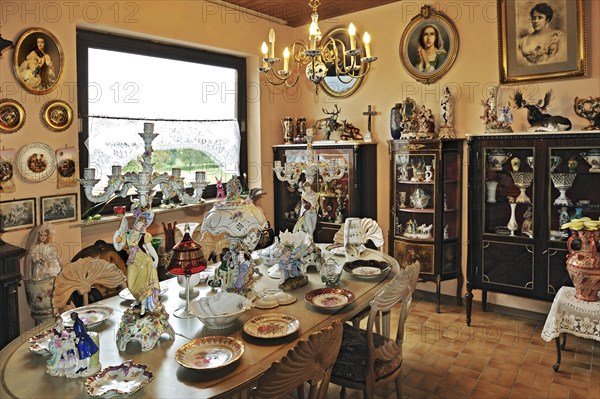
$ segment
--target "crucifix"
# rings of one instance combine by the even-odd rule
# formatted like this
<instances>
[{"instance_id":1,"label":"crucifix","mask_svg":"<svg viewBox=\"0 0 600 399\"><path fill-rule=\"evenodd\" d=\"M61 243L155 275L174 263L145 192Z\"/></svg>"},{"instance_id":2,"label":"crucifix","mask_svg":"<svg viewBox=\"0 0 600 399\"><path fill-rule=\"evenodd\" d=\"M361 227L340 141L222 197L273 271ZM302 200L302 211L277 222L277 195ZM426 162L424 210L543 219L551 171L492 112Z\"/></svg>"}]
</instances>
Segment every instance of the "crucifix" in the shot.
<instances>
[{"instance_id":1,"label":"crucifix","mask_svg":"<svg viewBox=\"0 0 600 399\"><path fill-rule=\"evenodd\" d=\"M378 114L376 111L372 111L372 106L368 104L368 110L365 112L363 112L363 115L366 115L368 118L368 131L366 135L365 136L365 140L363 140L369 142L371 141L372 123L371 125L372 117Z\"/></svg>"}]
</instances>

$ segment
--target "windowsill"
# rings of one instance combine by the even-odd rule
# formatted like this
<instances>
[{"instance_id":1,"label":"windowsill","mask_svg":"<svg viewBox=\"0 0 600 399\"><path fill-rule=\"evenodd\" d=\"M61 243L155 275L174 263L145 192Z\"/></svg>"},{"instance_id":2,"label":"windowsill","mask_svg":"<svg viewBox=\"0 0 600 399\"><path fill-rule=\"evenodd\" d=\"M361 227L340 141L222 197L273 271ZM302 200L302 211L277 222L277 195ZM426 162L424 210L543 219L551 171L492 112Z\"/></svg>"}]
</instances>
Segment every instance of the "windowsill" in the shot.
<instances>
[{"instance_id":1,"label":"windowsill","mask_svg":"<svg viewBox=\"0 0 600 399\"><path fill-rule=\"evenodd\" d=\"M207 210L206 208L212 207L218 200L214 199L209 199L199 204L195 204L179 206L179 205L173 208L163 208L157 207L151 209L155 214L155 218L159 215L167 215L170 213L193 210L199 210L203 213ZM73 224L69 227L74 228L79 228L84 229L88 227L94 227L102 225L114 223L116 224L121 220L121 216L105 215L99 220L83 220L79 223ZM128 218L133 217L131 212L127 212L124 216Z\"/></svg>"}]
</instances>

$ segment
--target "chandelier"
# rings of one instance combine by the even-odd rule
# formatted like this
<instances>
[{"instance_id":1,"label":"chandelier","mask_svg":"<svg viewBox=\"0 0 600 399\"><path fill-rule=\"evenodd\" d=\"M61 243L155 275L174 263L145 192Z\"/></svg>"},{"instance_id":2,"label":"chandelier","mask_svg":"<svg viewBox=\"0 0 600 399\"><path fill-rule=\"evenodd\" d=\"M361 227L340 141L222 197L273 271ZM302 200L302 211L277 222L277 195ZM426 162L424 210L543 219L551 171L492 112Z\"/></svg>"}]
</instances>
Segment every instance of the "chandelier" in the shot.
<instances>
[{"instance_id":1,"label":"chandelier","mask_svg":"<svg viewBox=\"0 0 600 399\"><path fill-rule=\"evenodd\" d=\"M283 69L276 70L281 59L275 57L275 33L272 28L269 33L269 45L264 41L261 47L263 66L258 68L259 72L263 72L268 82L273 85L285 84L288 88L295 86L301 74L300 67L306 65L305 74L308 79L314 83L317 89L319 83L327 76L334 76L330 73L329 68L334 68L336 77L343 83L348 83L364 76L369 72L371 63L378 58L371 55L370 46L370 35L366 31L363 36L364 52L357 44L356 29L353 23L348 26L349 43L331 36L322 41L322 35L318 25L318 14L317 10L322 0L309 0L309 5L312 10L308 42L301 40L296 40L292 45L292 49L285 47L283 54Z\"/></svg>"},{"instance_id":2,"label":"chandelier","mask_svg":"<svg viewBox=\"0 0 600 399\"><path fill-rule=\"evenodd\" d=\"M94 186L101 180L95 178L96 168L84 168L84 178L80 180L87 199L93 202L105 202L114 196L126 197L129 193L130 189L135 188L142 208L149 207L155 194L155 188L159 186L163 193L163 198L170 199L177 196L182 204L196 204L202 202L202 193L208 184L205 171L196 171L195 180L191 184L194 191L192 195L186 194L180 168L173 168L171 174L154 172L154 163L152 163L152 142L159 134L154 132L154 123L144 123L144 133L138 133L144 142L144 150L141 163L142 172L127 172L122 175L122 166L113 164L107 185L102 194L93 194Z\"/></svg>"},{"instance_id":3,"label":"chandelier","mask_svg":"<svg viewBox=\"0 0 600 399\"><path fill-rule=\"evenodd\" d=\"M313 129L307 129L307 137L306 135L307 145L305 159L304 161L287 162L282 166L281 161L277 160L274 163L274 171L277 178L283 182L287 182L292 186L297 184L302 174L304 174L306 182L312 185L318 172L323 181L327 183L342 178L346 172L347 166L341 158L335 158L323 161L319 161L315 160L315 154L312 146L313 136Z\"/></svg>"}]
</instances>

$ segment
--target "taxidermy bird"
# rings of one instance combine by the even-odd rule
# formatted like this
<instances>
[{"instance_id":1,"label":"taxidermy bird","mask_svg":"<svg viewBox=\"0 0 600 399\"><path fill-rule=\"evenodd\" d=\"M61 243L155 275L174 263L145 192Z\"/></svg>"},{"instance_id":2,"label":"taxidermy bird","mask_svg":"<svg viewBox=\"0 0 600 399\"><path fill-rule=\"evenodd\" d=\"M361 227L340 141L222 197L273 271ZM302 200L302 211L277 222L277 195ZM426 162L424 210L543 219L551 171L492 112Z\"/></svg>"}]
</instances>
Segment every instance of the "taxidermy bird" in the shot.
<instances>
[{"instance_id":1,"label":"taxidermy bird","mask_svg":"<svg viewBox=\"0 0 600 399\"><path fill-rule=\"evenodd\" d=\"M526 100L523 99L523 93L516 89L514 97L516 108L526 107L528 111L527 119L531 126L527 131L559 131L570 130L572 126L571 122L568 118L561 116L555 116L544 113L550 102L553 96L551 89L547 92L542 100L538 100L536 104L528 104Z\"/></svg>"}]
</instances>

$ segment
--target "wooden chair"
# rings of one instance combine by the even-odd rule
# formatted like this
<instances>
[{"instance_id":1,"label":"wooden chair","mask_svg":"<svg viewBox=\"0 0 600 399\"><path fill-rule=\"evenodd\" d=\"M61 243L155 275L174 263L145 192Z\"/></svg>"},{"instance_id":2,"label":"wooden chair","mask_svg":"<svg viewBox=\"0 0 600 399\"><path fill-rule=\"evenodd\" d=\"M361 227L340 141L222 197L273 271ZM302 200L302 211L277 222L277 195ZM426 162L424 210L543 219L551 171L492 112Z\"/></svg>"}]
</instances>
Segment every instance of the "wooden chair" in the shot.
<instances>
[{"instance_id":1,"label":"wooden chair","mask_svg":"<svg viewBox=\"0 0 600 399\"><path fill-rule=\"evenodd\" d=\"M221 233L217 235L205 231L200 238L199 243L201 244L203 253L206 259L213 263L221 262L223 254L229 250L230 240L226 237L227 233Z\"/></svg>"},{"instance_id":2,"label":"wooden chair","mask_svg":"<svg viewBox=\"0 0 600 399\"><path fill-rule=\"evenodd\" d=\"M345 398L347 388L362 390L364 398L373 399L375 384L395 381L397 399L401 399L402 357L402 346L404 338L404 327L412 297L419 275L420 264L418 261L409 265L404 269L380 291L371 303L366 330L361 329L349 324L344 324L342 343L339 354L332 371L331 382L342 387L340 397ZM380 335L378 331L385 332Z\"/></svg>"},{"instance_id":3,"label":"wooden chair","mask_svg":"<svg viewBox=\"0 0 600 399\"><path fill-rule=\"evenodd\" d=\"M378 250L383 251L384 239L382 230L376 221L372 219L368 218L361 218L360 222L365 245L369 242L375 247L373 248ZM344 225L342 225L339 231L335 233L334 238L334 243L339 244L344 244Z\"/></svg>"},{"instance_id":4,"label":"wooden chair","mask_svg":"<svg viewBox=\"0 0 600 399\"><path fill-rule=\"evenodd\" d=\"M59 274L55 278L52 296L52 306L54 314L59 314L67 308L65 308L70 302L70 308L76 307L71 301L72 294L76 292L83 297L83 305L88 305L89 301L88 294L92 291L93 285L99 285L110 288L115 288L117 287L126 288L126 278L123 272L114 264L99 258L92 258L88 257L79 259L64 266Z\"/></svg>"},{"instance_id":5,"label":"wooden chair","mask_svg":"<svg viewBox=\"0 0 600 399\"><path fill-rule=\"evenodd\" d=\"M304 398L304 384L308 381L309 388L308 399L322 399L326 396L333 366L339 351L342 338L342 323L337 319L330 326L310 335L307 340L302 340L279 361L273 363L269 369L261 376L256 387L251 390L251 397L255 399L270 399L287 398L296 390L299 399Z\"/></svg>"}]
</instances>

